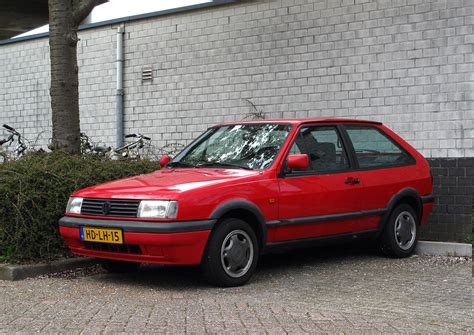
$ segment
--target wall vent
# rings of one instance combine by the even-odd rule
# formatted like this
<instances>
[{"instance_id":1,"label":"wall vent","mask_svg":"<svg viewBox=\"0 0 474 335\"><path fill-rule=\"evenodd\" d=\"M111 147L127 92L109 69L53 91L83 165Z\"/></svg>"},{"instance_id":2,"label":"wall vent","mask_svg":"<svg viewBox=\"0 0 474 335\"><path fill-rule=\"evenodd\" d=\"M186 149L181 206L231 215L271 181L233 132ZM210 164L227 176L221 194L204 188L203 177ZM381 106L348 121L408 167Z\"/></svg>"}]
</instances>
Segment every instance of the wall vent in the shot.
<instances>
[{"instance_id":1,"label":"wall vent","mask_svg":"<svg viewBox=\"0 0 474 335\"><path fill-rule=\"evenodd\" d=\"M142 83L145 82L149 82L153 81L153 71L151 66L147 66L142 68Z\"/></svg>"}]
</instances>

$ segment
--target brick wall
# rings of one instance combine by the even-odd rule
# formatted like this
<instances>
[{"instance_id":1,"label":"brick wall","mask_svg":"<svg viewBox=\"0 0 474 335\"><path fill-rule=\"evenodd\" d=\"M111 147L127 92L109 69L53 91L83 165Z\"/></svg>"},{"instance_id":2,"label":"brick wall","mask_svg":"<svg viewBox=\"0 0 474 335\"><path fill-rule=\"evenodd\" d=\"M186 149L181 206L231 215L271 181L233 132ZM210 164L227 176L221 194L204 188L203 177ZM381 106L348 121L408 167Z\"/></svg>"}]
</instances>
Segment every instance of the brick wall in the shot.
<instances>
[{"instance_id":1,"label":"brick wall","mask_svg":"<svg viewBox=\"0 0 474 335\"><path fill-rule=\"evenodd\" d=\"M39 137L40 145L45 145L51 131L51 120L49 86L49 50L47 38L22 43L0 46L0 124L7 123L21 131L25 137L34 140L40 132L46 132ZM0 130L0 136L7 135Z\"/></svg>"},{"instance_id":2,"label":"brick wall","mask_svg":"<svg viewBox=\"0 0 474 335\"><path fill-rule=\"evenodd\" d=\"M421 239L450 241L463 241L465 236L472 232L472 226L474 218L473 212L474 194L474 158L465 158L445 159L433 158L429 160L433 177L433 193L436 198L435 209L429 220L429 224L421 229Z\"/></svg>"},{"instance_id":3,"label":"brick wall","mask_svg":"<svg viewBox=\"0 0 474 335\"><path fill-rule=\"evenodd\" d=\"M473 8L472 1L454 0L281 0L251 1L247 0L228 5L134 21L125 23L124 103L126 133L139 131L151 136L158 147L176 141L186 143L215 122L241 120L250 110L243 99L249 99L270 117L353 117L379 120L397 132L426 156L435 159L474 157L474 118L472 95L474 91ZM50 137L49 76L48 40L43 38L0 46L0 123L10 123L32 140L43 130L39 143L45 145ZM115 25L80 31L78 48L80 87L81 127L94 141L112 145L115 141ZM154 76L152 82L141 82L141 71L150 66Z\"/></svg>"},{"instance_id":4,"label":"brick wall","mask_svg":"<svg viewBox=\"0 0 474 335\"><path fill-rule=\"evenodd\" d=\"M126 131L140 130L152 136L158 146L171 139L186 142L209 125L224 120L240 120L249 110L243 99L250 99L271 117L349 116L381 120L429 157L474 157L472 102L473 80L473 8L468 1L388 0L317 1L274 0L270 1L241 1L235 4L129 22L125 26L125 101ZM50 125L49 94L49 59L47 38L0 46L0 122L9 122L32 137L40 130L47 131L41 143L46 143ZM107 26L80 32L79 47L81 120L83 129L93 138L111 145L114 141L115 47L115 27ZM149 65L153 70L153 82L141 82L141 70Z\"/></svg>"}]
</instances>

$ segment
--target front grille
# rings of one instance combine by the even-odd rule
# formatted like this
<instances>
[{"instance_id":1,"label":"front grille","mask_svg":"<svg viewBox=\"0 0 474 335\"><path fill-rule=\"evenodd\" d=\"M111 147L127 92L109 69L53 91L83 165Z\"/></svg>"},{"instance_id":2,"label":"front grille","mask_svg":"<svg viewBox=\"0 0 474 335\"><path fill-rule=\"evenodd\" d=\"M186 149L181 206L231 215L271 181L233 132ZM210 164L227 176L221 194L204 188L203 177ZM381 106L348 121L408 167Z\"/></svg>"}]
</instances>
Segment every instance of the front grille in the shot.
<instances>
[{"instance_id":1,"label":"front grille","mask_svg":"<svg viewBox=\"0 0 474 335\"><path fill-rule=\"evenodd\" d=\"M136 254L140 254L142 253L140 248L139 245L131 244L112 244L108 243L88 242L84 242L84 245L86 249L97 250L95 251L114 252L121 253Z\"/></svg>"},{"instance_id":2,"label":"front grille","mask_svg":"<svg viewBox=\"0 0 474 335\"><path fill-rule=\"evenodd\" d=\"M128 217L137 217L138 208L141 200L132 200L110 199L101 199L85 198L82 203L81 214L87 215L98 216Z\"/></svg>"}]
</instances>

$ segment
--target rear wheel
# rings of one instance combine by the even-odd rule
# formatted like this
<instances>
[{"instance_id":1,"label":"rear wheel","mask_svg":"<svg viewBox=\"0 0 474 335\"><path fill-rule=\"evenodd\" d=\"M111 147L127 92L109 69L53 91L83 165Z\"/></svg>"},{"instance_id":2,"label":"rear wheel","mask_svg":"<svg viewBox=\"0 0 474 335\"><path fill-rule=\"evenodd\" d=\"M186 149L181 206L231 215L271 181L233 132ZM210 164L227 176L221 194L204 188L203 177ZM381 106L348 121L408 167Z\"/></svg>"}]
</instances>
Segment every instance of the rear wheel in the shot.
<instances>
[{"instance_id":1,"label":"rear wheel","mask_svg":"<svg viewBox=\"0 0 474 335\"><path fill-rule=\"evenodd\" d=\"M217 227L210 237L205 251L201 265L204 274L207 280L212 284L225 287L239 286L245 284L251 277L255 270L257 264L259 252L257 240L256 236L253 230L245 221L234 218L228 218L219 222Z\"/></svg>"},{"instance_id":2,"label":"rear wheel","mask_svg":"<svg viewBox=\"0 0 474 335\"><path fill-rule=\"evenodd\" d=\"M399 204L392 212L386 224L380 240L380 248L387 256L400 258L407 257L413 254L417 244L418 236L419 219L413 208L407 204Z\"/></svg>"},{"instance_id":3,"label":"rear wheel","mask_svg":"<svg viewBox=\"0 0 474 335\"><path fill-rule=\"evenodd\" d=\"M123 273L132 272L136 270L141 264L140 262L134 262L122 261L106 259L102 259L101 261L101 265L103 269L110 273Z\"/></svg>"}]
</instances>

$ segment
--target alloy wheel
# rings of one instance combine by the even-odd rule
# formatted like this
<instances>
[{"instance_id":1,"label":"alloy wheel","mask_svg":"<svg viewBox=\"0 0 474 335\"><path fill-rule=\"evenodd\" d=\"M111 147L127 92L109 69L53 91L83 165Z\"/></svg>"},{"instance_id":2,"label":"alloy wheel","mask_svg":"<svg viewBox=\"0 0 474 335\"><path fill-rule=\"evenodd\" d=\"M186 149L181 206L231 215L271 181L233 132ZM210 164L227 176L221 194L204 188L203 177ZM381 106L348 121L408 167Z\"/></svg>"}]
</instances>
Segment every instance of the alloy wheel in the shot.
<instances>
[{"instance_id":1,"label":"alloy wheel","mask_svg":"<svg viewBox=\"0 0 474 335\"><path fill-rule=\"evenodd\" d=\"M225 272L231 277L235 278L239 278L245 275L252 265L254 253L254 247L248 234L242 230L232 230L225 238L221 247L221 263Z\"/></svg>"},{"instance_id":2,"label":"alloy wheel","mask_svg":"<svg viewBox=\"0 0 474 335\"><path fill-rule=\"evenodd\" d=\"M396 218L394 227L395 239L398 245L401 249L406 250L410 249L413 245L415 241L416 237L416 221L412 214L407 211L403 211Z\"/></svg>"}]
</instances>

